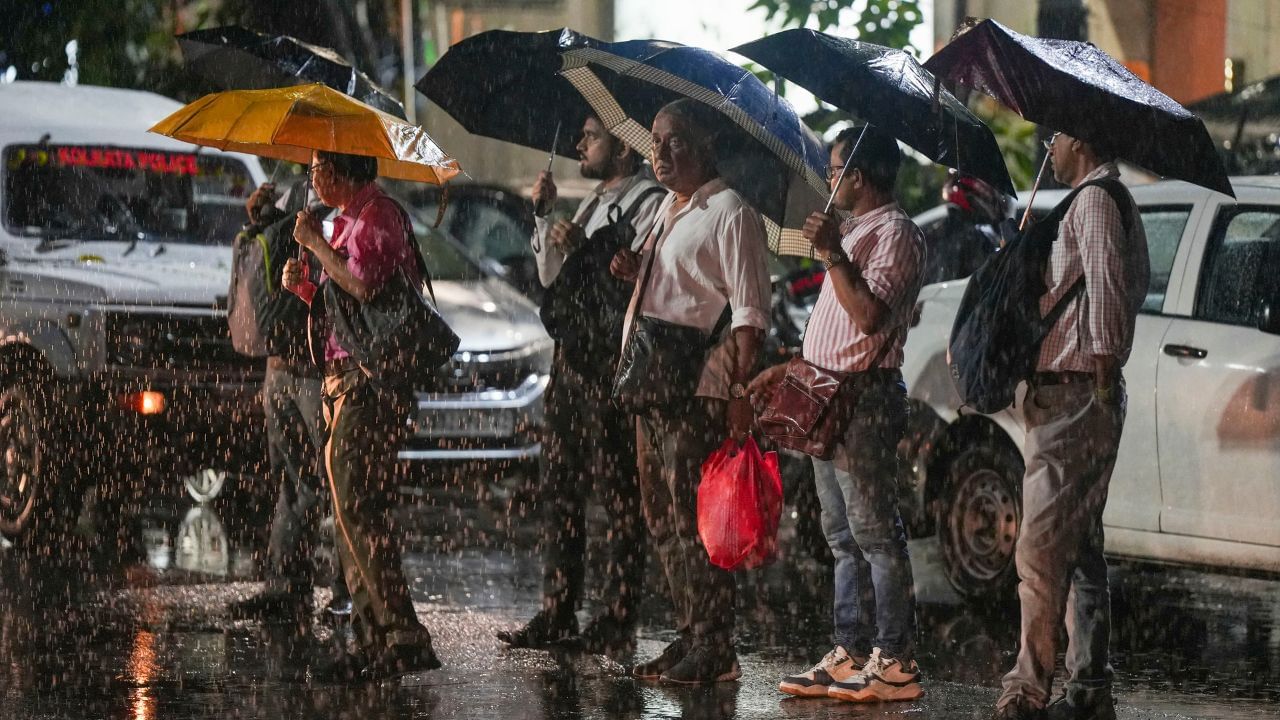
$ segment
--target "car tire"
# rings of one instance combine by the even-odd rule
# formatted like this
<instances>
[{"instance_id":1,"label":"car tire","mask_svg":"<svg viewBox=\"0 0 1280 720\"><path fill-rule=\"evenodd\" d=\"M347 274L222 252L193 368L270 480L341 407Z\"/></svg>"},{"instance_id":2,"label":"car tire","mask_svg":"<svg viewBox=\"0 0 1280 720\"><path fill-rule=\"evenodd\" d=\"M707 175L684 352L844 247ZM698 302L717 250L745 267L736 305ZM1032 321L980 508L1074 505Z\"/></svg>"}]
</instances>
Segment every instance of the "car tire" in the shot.
<instances>
[{"instance_id":1,"label":"car tire","mask_svg":"<svg viewBox=\"0 0 1280 720\"><path fill-rule=\"evenodd\" d=\"M57 385L52 379L33 371L25 371L14 375L8 385L0 389L0 533L17 546L35 546L56 543L59 537L73 530L79 508L70 504L76 479L68 474L63 453L67 450L62 430L53 410L59 406Z\"/></svg>"},{"instance_id":2,"label":"car tire","mask_svg":"<svg viewBox=\"0 0 1280 720\"><path fill-rule=\"evenodd\" d=\"M950 583L964 599L1002 602L1011 599L1017 580L1014 552L1022 517L1021 486L1024 469L1023 460L1013 449L990 444L979 444L957 454L949 465L941 498L937 505L936 524L944 569Z\"/></svg>"}]
</instances>

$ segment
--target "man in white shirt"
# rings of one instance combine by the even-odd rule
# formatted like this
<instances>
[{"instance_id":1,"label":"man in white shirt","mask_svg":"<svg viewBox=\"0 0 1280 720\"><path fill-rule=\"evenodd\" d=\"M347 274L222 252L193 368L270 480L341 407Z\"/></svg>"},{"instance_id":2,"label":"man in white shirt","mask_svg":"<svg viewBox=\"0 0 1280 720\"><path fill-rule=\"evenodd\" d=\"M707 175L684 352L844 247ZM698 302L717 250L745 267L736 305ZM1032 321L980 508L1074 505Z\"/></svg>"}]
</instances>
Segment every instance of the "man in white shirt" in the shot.
<instances>
[{"instance_id":1,"label":"man in white shirt","mask_svg":"<svg viewBox=\"0 0 1280 720\"><path fill-rule=\"evenodd\" d=\"M610 401L612 366L591 373L569 356L579 349L558 344L546 397L542 496L546 515L542 610L521 629L499 632L497 637L515 647L540 647L579 636L575 612L583 594L586 546L586 507L589 497L601 502L611 520L606 534L608 550L601 599L604 610L583 629L580 640L590 650L603 652L623 646L633 637L635 602L643 582L644 540L635 463L634 427L629 416L615 409ZM556 281L570 254L594 241L603 242L595 233L610 224L610 213L631 223L638 246L648 234L665 190L643 172L641 156L607 131L597 118L588 117L577 145L582 177L600 181L590 196L583 200L571 220L538 218L531 243L537 257L540 281L547 287ZM543 172L532 189L533 200L553 205L557 190L550 173ZM595 317L582 319L579 332L605 333ZM599 278L587 278L586 282L617 283L602 266ZM550 292L544 302L554 302Z\"/></svg>"},{"instance_id":2,"label":"man in white shirt","mask_svg":"<svg viewBox=\"0 0 1280 720\"><path fill-rule=\"evenodd\" d=\"M834 194L833 206L853 214L843 225L826 213L813 213L803 230L828 269L802 342L804 360L825 370L850 374L841 391L855 393L852 416L832 460L813 460L824 531L834 557L834 648L810 670L783 678L779 690L801 697L832 697L856 703L914 699L922 694L920 673L913 659L915 633L913 579L897 497L898 462L897 447L907 428L907 397L902 378L903 346L923 277L925 254L923 234L893 199L894 186L901 160L896 140L868 126L858 142L860 128L845 129L833 143L828 171ZM761 374L751 385L751 393L772 392L786 368L781 364ZM843 183L835 184L843 169Z\"/></svg>"},{"instance_id":3,"label":"man in white shirt","mask_svg":"<svg viewBox=\"0 0 1280 720\"><path fill-rule=\"evenodd\" d=\"M678 637L655 659L634 667L636 677L682 684L733 680L741 675L734 647L734 580L731 574L712 565L697 532L696 503L702 463L726 438L745 439L754 417L744 389L758 363L761 340L768 326L770 294L764 227L760 215L717 175L713 134L726 120L712 109L693 100L679 100L661 109L652 127L654 174L671 191L658 211L657 230L651 234L642 254L620 250L611 268L617 277L637 282L623 338L640 315L697 330L712 343L716 329L728 325L727 337L711 349L691 397L638 416L637 435L639 476L646 523L665 572L676 613Z\"/></svg>"}]
</instances>

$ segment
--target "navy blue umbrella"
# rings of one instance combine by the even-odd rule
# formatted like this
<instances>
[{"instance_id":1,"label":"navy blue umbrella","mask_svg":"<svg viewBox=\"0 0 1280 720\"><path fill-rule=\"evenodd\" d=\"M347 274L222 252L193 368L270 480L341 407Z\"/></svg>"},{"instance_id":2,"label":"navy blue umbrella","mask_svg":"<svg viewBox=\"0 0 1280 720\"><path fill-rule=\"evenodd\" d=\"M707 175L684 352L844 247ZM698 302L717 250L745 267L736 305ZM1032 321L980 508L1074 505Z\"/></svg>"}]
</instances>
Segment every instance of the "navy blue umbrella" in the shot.
<instances>
[{"instance_id":1,"label":"navy blue umbrella","mask_svg":"<svg viewBox=\"0 0 1280 720\"><path fill-rule=\"evenodd\" d=\"M994 136L988 127L950 93L937 87L936 79L905 51L838 37L807 29L786 30L732 49L738 53L757 62L781 76L811 91L817 98L852 113L933 160L978 177L1009 195L1016 193Z\"/></svg>"},{"instance_id":2,"label":"navy blue umbrella","mask_svg":"<svg viewBox=\"0 0 1280 720\"><path fill-rule=\"evenodd\" d=\"M1119 157L1165 177L1180 179L1233 196L1225 168L1203 123L1193 113L1142 80L1109 55L1089 43L1031 37L1016 32L992 20L985 20L959 36L924 63L937 76L983 91L1030 121L1107 148Z\"/></svg>"},{"instance_id":3,"label":"navy blue umbrella","mask_svg":"<svg viewBox=\"0 0 1280 720\"><path fill-rule=\"evenodd\" d=\"M403 119L406 113L401 102L330 48L310 44L289 36L270 36L237 26L227 26L189 32L176 37L188 67L201 76L227 89L266 89L318 82L378 109Z\"/></svg>"},{"instance_id":4,"label":"navy blue umbrella","mask_svg":"<svg viewBox=\"0 0 1280 720\"><path fill-rule=\"evenodd\" d=\"M703 49L657 40L641 40L573 47L562 52L563 74L585 98L605 126L650 160L652 120L663 105L680 98L690 98L716 109L725 119L721 127L715 128L717 165L722 177L764 216L771 249L780 254L811 256L812 247L799 232L810 213L823 207L829 193L825 178L827 155L817 137L803 123L791 105L747 71L718 54Z\"/></svg>"}]
</instances>

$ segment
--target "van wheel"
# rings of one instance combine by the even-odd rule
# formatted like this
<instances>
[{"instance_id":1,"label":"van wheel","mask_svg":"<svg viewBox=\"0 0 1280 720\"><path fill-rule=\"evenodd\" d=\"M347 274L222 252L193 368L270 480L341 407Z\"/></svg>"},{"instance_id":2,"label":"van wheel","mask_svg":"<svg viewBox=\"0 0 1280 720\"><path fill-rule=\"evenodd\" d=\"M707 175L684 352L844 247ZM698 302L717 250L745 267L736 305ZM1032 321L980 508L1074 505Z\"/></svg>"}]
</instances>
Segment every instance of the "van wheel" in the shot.
<instances>
[{"instance_id":1,"label":"van wheel","mask_svg":"<svg viewBox=\"0 0 1280 720\"><path fill-rule=\"evenodd\" d=\"M0 533L18 544L52 541L58 532L70 530L74 522L75 509L62 504L59 499L72 494L66 491L68 484L62 474L60 433L49 409L56 406L52 396L56 393L54 383L37 380L33 374L18 375L7 387L0 389Z\"/></svg>"},{"instance_id":2,"label":"van wheel","mask_svg":"<svg viewBox=\"0 0 1280 720\"><path fill-rule=\"evenodd\" d=\"M1017 581L1014 552L1021 521L1021 486L1024 469L1023 459L1013 450L996 446L980 445L963 451L951 462L936 519L944 568L949 581L958 593L966 599L1003 601L1010 598Z\"/></svg>"}]
</instances>

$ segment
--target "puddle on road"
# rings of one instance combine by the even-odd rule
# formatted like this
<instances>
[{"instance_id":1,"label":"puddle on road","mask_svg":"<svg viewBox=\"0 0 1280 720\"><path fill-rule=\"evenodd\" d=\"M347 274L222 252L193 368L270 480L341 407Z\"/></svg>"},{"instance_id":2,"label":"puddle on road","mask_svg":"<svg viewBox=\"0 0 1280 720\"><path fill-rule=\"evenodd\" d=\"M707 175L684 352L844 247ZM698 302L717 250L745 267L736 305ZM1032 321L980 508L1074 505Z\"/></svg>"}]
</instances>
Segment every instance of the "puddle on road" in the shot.
<instances>
[{"instance_id":1,"label":"puddle on road","mask_svg":"<svg viewBox=\"0 0 1280 720\"><path fill-rule=\"evenodd\" d=\"M151 512L134 522L137 562L123 564L101 548L81 554L27 557L14 548L0 551L0 694L30 717L274 717L279 713L348 716L353 707L401 717L677 718L860 717L861 710L830 702L783 702L772 687L779 675L806 667L828 650L830 579L826 566L811 560L786 562L739 576L740 650L747 681L711 688L673 690L637 684L626 678L624 666L599 658L502 649L492 634L526 619L537 607L541 566L528 542L502 542L432 553L434 542L458 516L431 506L404 513L401 520L411 541L405 564L420 611L436 638L446 669L375 687L314 687L278 682L282 639L256 624L229 621L225 604L254 593L263 522L225 523L216 506L179 506L168 512ZM1118 692L1160 703L1167 696L1224 700L1280 702L1280 582L1122 564L1113 568L1113 650ZM931 689L926 701L899 708L911 716L936 718L971 717L974 708L990 705L999 676L1011 665L1017 638L1016 609L965 607L950 594L928 541L913 543L920 602L920 659ZM643 656L660 651L671 621L661 593L651 592L642 609L644 627L636 653ZM476 692L484 692L484 712L476 712ZM650 573L650 587L660 587L656 570Z\"/></svg>"}]
</instances>

